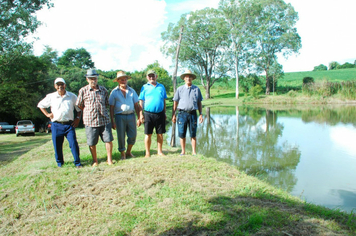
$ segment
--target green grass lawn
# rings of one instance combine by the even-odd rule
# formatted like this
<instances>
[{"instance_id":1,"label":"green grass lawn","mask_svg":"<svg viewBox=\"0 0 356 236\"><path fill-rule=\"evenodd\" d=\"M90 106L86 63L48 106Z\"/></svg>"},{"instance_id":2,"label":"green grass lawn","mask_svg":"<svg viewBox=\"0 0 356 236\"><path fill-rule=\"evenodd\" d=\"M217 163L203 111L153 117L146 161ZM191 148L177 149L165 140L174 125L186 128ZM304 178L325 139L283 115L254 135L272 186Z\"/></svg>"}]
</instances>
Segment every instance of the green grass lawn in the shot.
<instances>
[{"instance_id":1,"label":"green grass lawn","mask_svg":"<svg viewBox=\"0 0 356 236\"><path fill-rule=\"evenodd\" d=\"M248 175L225 163L199 155L195 156L179 156L180 150L164 144L165 157L156 156L156 141L152 143L152 158L144 158L143 127L139 127L133 154L137 156L124 161L119 160L116 138L114 142L114 165L107 165L104 144L99 142L98 147L99 167L91 167L92 160L86 142L85 129L76 129L84 168L76 169L73 164L73 159L66 140L64 151L66 164L61 168L56 167L53 148L49 135L37 135L24 140L12 138L27 148L25 152L12 152L6 138L0 137L1 156L4 152L8 157L6 162L0 162L0 235L7 235L356 235L356 214L348 214L307 203L254 177Z\"/></svg>"}]
</instances>

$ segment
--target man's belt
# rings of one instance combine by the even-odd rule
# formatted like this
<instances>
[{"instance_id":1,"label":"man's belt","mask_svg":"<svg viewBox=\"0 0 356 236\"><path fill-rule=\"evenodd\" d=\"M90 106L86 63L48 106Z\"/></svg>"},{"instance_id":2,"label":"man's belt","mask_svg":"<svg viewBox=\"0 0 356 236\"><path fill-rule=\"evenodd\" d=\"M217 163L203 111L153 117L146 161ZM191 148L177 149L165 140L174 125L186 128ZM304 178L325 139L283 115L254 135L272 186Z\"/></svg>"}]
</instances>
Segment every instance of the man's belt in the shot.
<instances>
[{"instance_id":1,"label":"man's belt","mask_svg":"<svg viewBox=\"0 0 356 236\"><path fill-rule=\"evenodd\" d=\"M54 121L54 123L58 123L64 125L70 125L74 122L72 121L62 121L64 122L58 121Z\"/></svg>"},{"instance_id":2,"label":"man's belt","mask_svg":"<svg viewBox=\"0 0 356 236\"><path fill-rule=\"evenodd\" d=\"M196 112L196 110L188 110L178 109L179 112L182 112L191 114Z\"/></svg>"}]
</instances>

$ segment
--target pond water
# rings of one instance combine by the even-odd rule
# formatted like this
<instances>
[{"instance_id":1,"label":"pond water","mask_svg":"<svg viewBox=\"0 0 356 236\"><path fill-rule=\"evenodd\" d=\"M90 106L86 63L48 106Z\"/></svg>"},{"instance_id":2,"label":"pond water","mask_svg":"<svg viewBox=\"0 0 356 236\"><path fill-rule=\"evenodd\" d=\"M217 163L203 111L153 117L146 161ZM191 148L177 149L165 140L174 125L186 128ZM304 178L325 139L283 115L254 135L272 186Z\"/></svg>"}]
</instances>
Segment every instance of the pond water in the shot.
<instances>
[{"instance_id":1,"label":"pond water","mask_svg":"<svg viewBox=\"0 0 356 236\"><path fill-rule=\"evenodd\" d=\"M206 156L215 158L233 165L250 175L255 176L300 198L314 204L321 205L334 209L339 209L347 212L356 211L356 106L340 106L338 107L279 108L225 107L210 107L204 108L204 123L198 125L197 138L197 152ZM191 151L189 134L187 134L187 153ZM171 127L167 133L170 144ZM176 135L176 143L179 147L179 139Z\"/></svg>"}]
</instances>

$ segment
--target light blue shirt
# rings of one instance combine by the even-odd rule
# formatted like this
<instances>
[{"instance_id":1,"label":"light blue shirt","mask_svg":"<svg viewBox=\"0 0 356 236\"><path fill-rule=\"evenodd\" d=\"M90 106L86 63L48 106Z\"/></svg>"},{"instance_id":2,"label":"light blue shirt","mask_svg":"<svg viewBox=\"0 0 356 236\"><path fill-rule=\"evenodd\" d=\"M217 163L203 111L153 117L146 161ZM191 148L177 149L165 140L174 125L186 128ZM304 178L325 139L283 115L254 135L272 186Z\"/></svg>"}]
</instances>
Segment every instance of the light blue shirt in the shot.
<instances>
[{"instance_id":1,"label":"light blue shirt","mask_svg":"<svg viewBox=\"0 0 356 236\"><path fill-rule=\"evenodd\" d=\"M126 97L124 96L119 87L117 87L113 89L109 97L109 105L114 106L114 114L130 114L135 112L135 109L134 104L138 102L138 96L135 90L128 86L127 85L126 93Z\"/></svg>"},{"instance_id":2,"label":"light blue shirt","mask_svg":"<svg viewBox=\"0 0 356 236\"><path fill-rule=\"evenodd\" d=\"M154 113L159 113L163 111L164 109L164 101L167 97L166 91L164 86L161 84L157 82L155 86L149 83L146 84L142 86L141 91L139 96L139 100L143 100L144 104L143 110Z\"/></svg>"},{"instance_id":3,"label":"light blue shirt","mask_svg":"<svg viewBox=\"0 0 356 236\"><path fill-rule=\"evenodd\" d=\"M178 109L187 111L198 110L198 102L200 102L203 100L201 92L198 86L192 85L189 87L186 85L181 85L177 90L173 98L174 101L178 102L177 110Z\"/></svg>"}]
</instances>

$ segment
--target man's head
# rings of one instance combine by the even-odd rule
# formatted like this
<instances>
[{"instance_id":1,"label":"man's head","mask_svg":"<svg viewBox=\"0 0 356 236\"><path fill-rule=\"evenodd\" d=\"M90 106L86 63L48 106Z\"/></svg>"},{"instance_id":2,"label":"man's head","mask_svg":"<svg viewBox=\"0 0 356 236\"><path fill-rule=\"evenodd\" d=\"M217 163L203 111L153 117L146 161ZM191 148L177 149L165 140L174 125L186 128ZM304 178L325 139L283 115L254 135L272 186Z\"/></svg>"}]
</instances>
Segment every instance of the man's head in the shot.
<instances>
[{"instance_id":1,"label":"man's head","mask_svg":"<svg viewBox=\"0 0 356 236\"><path fill-rule=\"evenodd\" d=\"M187 70L180 76L182 80L184 80L187 85L189 86L193 83L192 82L196 77L196 75L189 70Z\"/></svg>"},{"instance_id":2,"label":"man's head","mask_svg":"<svg viewBox=\"0 0 356 236\"><path fill-rule=\"evenodd\" d=\"M88 69L87 72L86 77L87 81L89 84L91 88L96 88L97 86L97 80L99 75L96 71L95 69Z\"/></svg>"},{"instance_id":3,"label":"man's head","mask_svg":"<svg viewBox=\"0 0 356 236\"><path fill-rule=\"evenodd\" d=\"M148 70L147 74L146 75L148 82L154 85L156 85L157 81L157 75L155 71L153 70Z\"/></svg>"},{"instance_id":4,"label":"man's head","mask_svg":"<svg viewBox=\"0 0 356 236\"><path fill-rule=\"evenodd\" d=\"M116 73L118 74L117 75L116 79L113 80L119 83L119 85L126 85L129 78L130 80L131 78L131 77L127 75L126 75L124 71L120 71Z\"/></svg>"},{"instance_id":5,"label":"man's head","mask_svg":"<svg viewBox=\"0 0 356 236\"><path fill-rule=\"evenodd\" d=\"M66 83L64 79L62 78L56 78L54 82L54 86L57 91L60 95L63 95L65 93Z\"/></svg>"}]
</instances>

